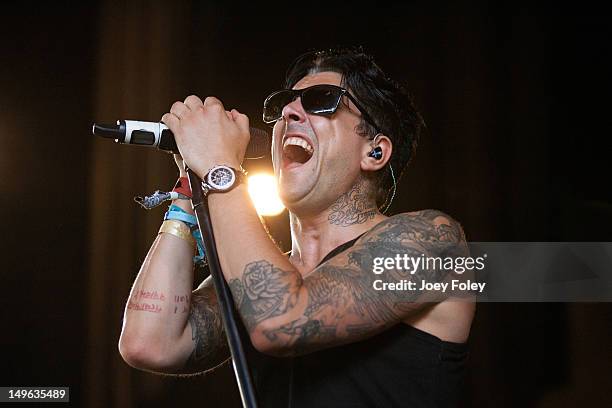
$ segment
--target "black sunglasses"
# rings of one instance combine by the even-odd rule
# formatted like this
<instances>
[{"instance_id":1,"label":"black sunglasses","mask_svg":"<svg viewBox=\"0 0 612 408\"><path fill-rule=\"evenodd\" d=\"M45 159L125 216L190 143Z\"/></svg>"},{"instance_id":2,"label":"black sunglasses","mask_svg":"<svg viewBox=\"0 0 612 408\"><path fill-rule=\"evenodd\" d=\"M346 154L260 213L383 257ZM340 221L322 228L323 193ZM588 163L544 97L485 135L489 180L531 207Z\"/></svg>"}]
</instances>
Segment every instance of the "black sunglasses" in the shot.
<instances>
[{"instance_id":1,"label":"black sunglasses","mask_svg":"<svg viewBox=\"0 0 612 408\"><path fill-rule=\"evenodd\" d=\"M339 106L342 96L346 95L360 111L364 119L374 126L378 133L379 128L359 102L345 89L331 84L330 84L321 84L297 90L285 89L275 92L269 95L264 102L263 115L263 121L268 124L274 123L282 117L282 112L284 107L299 97L301 100L302 106L307 113L321 115L330 115L334 113Z\"/></svg>"}]
</instances>

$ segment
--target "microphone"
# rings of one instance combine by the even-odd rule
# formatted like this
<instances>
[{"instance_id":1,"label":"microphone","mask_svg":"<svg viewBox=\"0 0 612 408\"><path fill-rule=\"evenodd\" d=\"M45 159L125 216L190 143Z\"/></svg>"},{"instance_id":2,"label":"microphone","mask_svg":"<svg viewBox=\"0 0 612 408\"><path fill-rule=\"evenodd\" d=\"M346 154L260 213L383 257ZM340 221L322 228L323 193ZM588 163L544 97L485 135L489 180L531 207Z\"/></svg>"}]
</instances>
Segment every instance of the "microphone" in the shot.
<instances>
[{"instance_id":1,"label":"microphone","mask_svg":"<svg viewBox=\"0 0 612 408\"><path fill-rule=\"evenodd\" d=\"M114 139L116 143L152 147L170 153L180 154L173 133L165 124L161 123L131 120L118 120L115 125L94 123L92 129L93 134L105 138ZM251 138L245 156L248 159L256 159L264 157L270 151L269 136L266 131L256 128L250 127L250 132Z\"/></svg>"}]
</instances>

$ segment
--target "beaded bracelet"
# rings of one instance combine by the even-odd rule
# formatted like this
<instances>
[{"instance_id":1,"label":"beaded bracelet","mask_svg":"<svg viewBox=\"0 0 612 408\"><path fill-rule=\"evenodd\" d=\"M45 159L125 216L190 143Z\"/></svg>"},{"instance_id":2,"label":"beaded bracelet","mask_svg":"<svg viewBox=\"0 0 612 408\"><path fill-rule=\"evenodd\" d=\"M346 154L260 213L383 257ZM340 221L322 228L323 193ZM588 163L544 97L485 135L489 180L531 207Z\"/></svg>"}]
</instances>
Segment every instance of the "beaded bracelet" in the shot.
<instances>
[{"instance_id":1,"label":"beaded bracelet","mask_svg":"<svg viewBox=\"0 0 612 408\"><path fill-rule=\"evenodd\" d=\"M187 200L192 198L191 190L189 185L189 181L187 177L180 177L177 181L172 191L168 192L157 190L150 195L145 197L139 196L134 197L134 201L141 205L144 209L151 209L159 205L165 201L180 199L184 199Z\"/></svg>"}]
</instances>

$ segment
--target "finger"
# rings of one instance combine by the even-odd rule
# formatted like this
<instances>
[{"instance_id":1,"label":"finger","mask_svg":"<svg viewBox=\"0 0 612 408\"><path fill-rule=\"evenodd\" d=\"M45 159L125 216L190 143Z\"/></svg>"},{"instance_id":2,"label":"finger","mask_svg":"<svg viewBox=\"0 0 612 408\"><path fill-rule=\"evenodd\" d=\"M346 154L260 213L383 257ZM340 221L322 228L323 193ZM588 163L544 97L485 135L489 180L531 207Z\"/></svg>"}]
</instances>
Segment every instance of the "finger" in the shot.
<instances>
[{"instance_id":1,"label":"finger","mask_svg":"<svg viewBox=\"0 0 612 408\"><path fill-rule=\"evenodd\" d=\"M180 119L188 113L189 113L190 109L188 106L183 103L179 101L176 101L172 106L170 110L170 113L172 113L178 117Z\"/></svg>"},{"instance_id":2,"label":"finger","mask_svg":"<svg viewBox=\"0 0 612 408\"><path fill-rule=\"evenodd\" d=\"M175 114L171 113L167 113L162 116L161 121L172 130L177 128L179 124L179 119Z\"/></svg>"},{"instance_id":3,"label":"finger","mask_svg":"<svg viewBox=\"0 0 612 408\"><path fill-rule=\"evenodd\" d=\"M212 108L225 110L225 109L221 101L215 97L209 96L204 101L203 105L207 108Z\"/></svg>"},{"instance_id":4,"label":"finger","mask_svg":"<svg viewBox=\"0 0 612 408\"><path fill-rule=\"evenodd\" d=\"M185 99L184 104L192 110L195 110L199 107L204 105L202 101L198 96L194 95L190 95Z\"/></svg>"},{"instance_id":5,"label":"finger","mask_svg":"<svg viewBox=\"0 0 612 408\"><path fill-rule=\"evenodd\" d=\"M231 113L233 119L238 125L241 131L245 132L250 133L249 128L249 119L247 115L241 113L237 110L232 108Z\"/></svg>"}]
</instances>

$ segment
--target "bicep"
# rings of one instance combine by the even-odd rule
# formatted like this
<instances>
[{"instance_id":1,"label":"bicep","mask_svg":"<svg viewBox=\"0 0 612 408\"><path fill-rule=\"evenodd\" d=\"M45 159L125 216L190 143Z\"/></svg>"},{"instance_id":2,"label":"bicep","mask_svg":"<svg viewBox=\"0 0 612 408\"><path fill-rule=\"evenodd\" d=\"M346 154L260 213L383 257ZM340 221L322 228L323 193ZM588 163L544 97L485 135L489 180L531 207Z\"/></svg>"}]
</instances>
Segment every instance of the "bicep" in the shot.
<instances>
[{"instance_id":1,"label":"bicep","mask_svg":"<svg viewBox=\"0 0 612 408\"><path fill-rule=\"evenodd\" d=\"M409 246L381 245L373 243L364 243L355 247L350 251L322 265L304 279L303 294L307 299L307 305L304 310L304 315L310 319L319 320L322 327L334 327L338 342L351 342L376 333L404 319L410 313L419 309L422 303L418 303L418 291L403 290L399 289L408 282L420 288L420 281L428 278L425 273L412 274L404 269L390 268L379 274L373 272L374 259L395 259L396 255L417 256L422 250L415 245Z\"/></svg>"},{"instance_id":2,"label":"bicep","mask_svg":"<svg viewBox=\"0 0 612 408\"><path fill-rule=\"evenodd\" d=\"M340 310L344 310L343 314L349 317L353 314L358 322L385 325L394 324L421 307L423 303L441 299L423 288L425 283L444 283L450 275L450 269L445 268L442 261L468 254L462 228L457 222L439 211L427 210L393 217L375 227L373 231L357 241L356 245L320 266L305 278L304 287L308 293L309 303L316 309L318 305L322 305L325 297L319 295L333 288L335 298L342 297L345 304Z\"/></svg>"}]
</instances>

